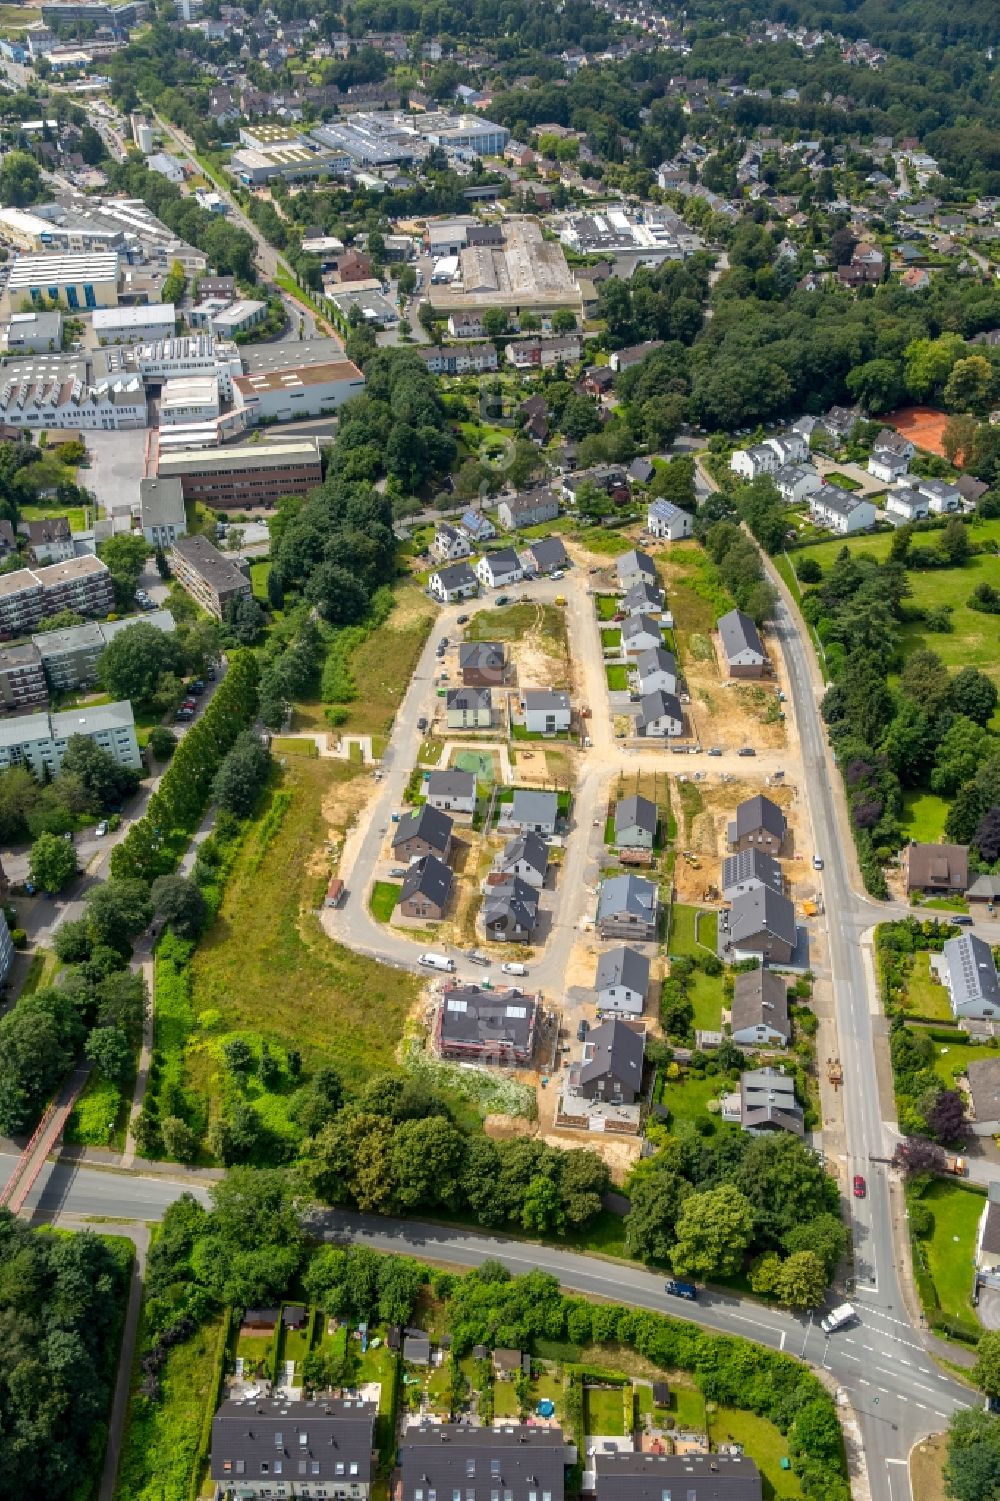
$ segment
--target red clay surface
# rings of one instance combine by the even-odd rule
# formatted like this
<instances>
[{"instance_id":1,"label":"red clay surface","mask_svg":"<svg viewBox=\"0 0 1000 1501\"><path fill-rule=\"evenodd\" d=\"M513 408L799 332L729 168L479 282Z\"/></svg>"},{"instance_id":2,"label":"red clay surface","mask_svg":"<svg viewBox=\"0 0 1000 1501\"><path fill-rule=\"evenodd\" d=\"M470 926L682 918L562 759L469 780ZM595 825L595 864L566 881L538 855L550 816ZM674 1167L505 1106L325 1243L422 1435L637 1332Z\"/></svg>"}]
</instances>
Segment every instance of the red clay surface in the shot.
<instances>
[{"instance_id":1,"label":"red clay surface","mask_svg":"<svg viewBox=\"0 0 1000 1501\"><path fill-rule=\"evenodd\" d=\"M885 417L885 423L907 438L919 448L942 457L947 457L941 441L948 418L948 414L923 406L912 406L899 409Z\"/></svg>"}]
</instances>

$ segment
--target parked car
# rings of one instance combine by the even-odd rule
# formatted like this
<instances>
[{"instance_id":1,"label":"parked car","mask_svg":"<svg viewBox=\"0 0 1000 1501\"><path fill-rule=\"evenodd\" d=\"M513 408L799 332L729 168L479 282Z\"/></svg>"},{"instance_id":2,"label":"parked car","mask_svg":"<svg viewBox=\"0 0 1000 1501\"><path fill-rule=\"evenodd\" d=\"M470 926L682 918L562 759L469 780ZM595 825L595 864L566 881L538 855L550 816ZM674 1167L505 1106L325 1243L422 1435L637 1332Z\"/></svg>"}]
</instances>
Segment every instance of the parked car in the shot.
<instances>
[{"instance_id":1,"label":"parked car","mask_svg":"<svg viewBox=\"0 0 1000 1501\"><path fill-rule=\"evenodd\" d=\"M823 858L815 854L812 858L812 865L815 870L822 870L824 867L824 863Z\"/></svg>"},{"instance_id":2,"label":"parked car","mask_svg":"<svg viewBox=\"0 0 1000 1501\"><path fill-rule=\"evenodd\" d=\"M721 757L723 753L721 747L713 747L708 750L708 755L711 757Z\"/></svg>"},{"instance_id":3,"label":"parked car","mask_svg":"<svg viewBox=\"0 0 1000 1501\"><path fill-rule=\"evenodd\" d=\"M585 1018L580 1021L577 1030L577 1040L583 1042L589 1031L589 1023Z\"/></svg>"},{"instance_id":4,"label":"parked car","mask_svg":"<svg viewBox=\"0 0 1000 1501\"><path fill-rule=\"evenodd\" d=\"M457 617L456 623L459 625L463 625L469 622L470 617L466 614L462 614Z\"/></svg>"},{"instance_id":5,"label":"parked car","mask_svg":"<svg viewBox=\"0 0 1000 1501\"><path fill-rule=\"evenodd\" d=\"M696 1301L698 1296L696 1286L690 1282L673 1278L665 1280L664 1289L668 1294L691 1301Z\"/></svg>"},{"instance_id":6,"label":"parked car","mask_svg":"<svg viewBox=\"0 0 1000 1501\"><path fill-rule=\"evenodd\" d=\"M552 580L557 581L563 579L565 575L564 570L560 569L557 569L552 571L550 576Z\"/></svg>"},{"instance_id":7,"label":"parked car","mask_svg":"<svg viewBox=\"0 0 1000 1501\"><path fill-rule=\"evenodd\" d=\"M417 720L417 729L423 732L427 730L428 726L428 721L426 717L422 716Z\"/></svg>"},{"instance_id":8,"label":"parked car","mask_svg":"<svg viewBox=\"0 0 1000 1501\"><path fill-rule=\"evenodd\" d=\"M199 696L203 694L205 690L205 684L203 680L196 679L187 684L188 692L195 696Z\"/></svg>"},{"instance_id":9,"label":"parked car","mask_svg":"<svg viewBox=\"0 0 1000 1501\"><path fill-rule=\"evenodd\" d=\"M504 606L510 603L510 597L507 595L498 595L495 601L495 605L498 607Z\"/></svg>"},{"instance_id":10,"label":"parked car","mask_svg":"<svg viewBox=\"0 0 1000 1501\"><path fill-rule=\"evenodd\" d=\"M865 1199L867 1190L865 1178L859 1174L855 1174L853 1180L853 1193L855 1198L860 1199Z\"/></svg>"},{"instance_id":11,"label":"parked car","mask_svg":"<svg viewBox=\"0 0 1000 1501\"><path fill-rule=\"evenodd\" d=\"M974 918L970 915L959 914L952 916L950 920L951 924L961 926L972 926L974 923Z\"/></svg>"},{"instance_id":12,"label":"parked car","mask_svg":"<svg viewBox=\"0 0 1000 1501\"><path fill-rule=\"evenodd\" d=\"M102 838L106 836L109 830L109 825L107 820L101 820L97 826L95 832L95 837Z\"/></svg>"},{"instance_id":13,"label":"parked car","mask_svg":"<svg viewBox=\"0 0 1000 1501\"><path fill-rule=\"evenodd\" d=\"M753 747L746 746L740 748L737 754L741 757L753 757L757 754Z\"/></svg>"}]
</instances>

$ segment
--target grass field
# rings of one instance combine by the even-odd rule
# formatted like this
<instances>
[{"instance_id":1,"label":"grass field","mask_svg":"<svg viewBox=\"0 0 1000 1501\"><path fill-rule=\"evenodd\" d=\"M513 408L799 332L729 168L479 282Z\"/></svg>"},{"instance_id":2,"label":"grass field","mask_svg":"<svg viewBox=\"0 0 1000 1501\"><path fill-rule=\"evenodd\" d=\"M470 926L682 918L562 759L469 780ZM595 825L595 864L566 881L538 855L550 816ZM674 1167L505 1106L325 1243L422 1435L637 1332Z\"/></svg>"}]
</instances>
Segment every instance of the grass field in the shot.
<instances>
[{"instance_id":1,"label":"grass field","mask_svg":"<svg viewBox=\"0 0 1000 1501\"><path fill-rule=\"evenodd\" d=\"M707 1102L719 1093L720 1081L719 1076L700 1079L688 1073L679 1082L668 1081L664 1087L662 1101L669 1111L671 1129L675 1129L679 1121L686 1120L698 1123L713 1119L706 1110Z\"/></svg>"},{"instance_id":2,"label":"grass field","mask_svg":"<svg viewBox=\"0 0 1000 1501\"><path fill-rule=\"evenodd\" d=\"M709 1433L714 1445L733 1442L742 1444L746 1453L752 1456L763 1476L763 1496L778 1498L800 1498L803 1494L800 1482L794 1471L781 1469L781 1459L788 1456L788 1442L777 1427L767 1420L747 1411L723 1406L712 1412L709 1418Z\"/></svg>"},{"instance_id":3,"label":"grass field","mask_svg":"<svg viewBox=\"0 0 1000 1501\"><path fill-rule=\"evenodd\" d=\"M905 992L905 1004L907 1011L914 1015L948 1023L953 1019L947 988L933 976L930 966L930 953L921 950L914 957L913 967L907 980Z\"/></svg>"},{"instance_id":4,"label":"grass field","mask_svg":"<svg viewBox=\"0 0 1000 1501\"><path fill-rule=\"evenodd\" d=\"M856 492L862 488L860 482L839 471L832 471L823 476L825 482L849 492Z\"/></svg>"},{"instance_id":5,"label":"grass field","mask_svg":"<svg viewBox=\"0 0 1000 1501\"><path fill-rule=\"evenodd\" d=\"M260 560L251 563L250 572L253 596L262 602L268 602L267 583L271 568L270 560Z\"/></svg>"},{"instance_id":6,"label":"grass field","mask_svg":"<svg viewBox=\"0 0 1000 1501\"><path fill-rule=\"evenodd\" d=\"M614 595L598 595L596 598L597 616L600 622L612 621L619 608L619 601Z\"/></svg>"},{"instance_id":7,"label":"grass field","mask_svg":"<svg viewBox=\"0 0 1000 1501\"><path fill-rule=\"evenodd\" d=\"M621 1388L596 1388L587 1386L584 1391L584 1428L587 1435L624 1435L624 1400Z\"/></svg>"},{"instance_id":8,"label":"grass field","mask_svg":"<svg viewBox=\"0 0 1000 1501\"><path fill-rule=\"evenodd\" d=\"M401 884L383 881L377 881L373 885L370 903L372 914L378 921L385 923L389 922L398 903L402 889Z\"/></svg>"},{"instance_id":9,"label":"grass field","mask_svg":"<svg viewBox=\"0 0 1000 1501\"><path fill-rule=\"evenodd\" d=\"M922 1241L928 1269L943 1311L975 1334L979 1332L980 1326L971 1307L970 1296L977 1228L985 1201L985 1196L953 1183L934 1181L925 1190L920 1201L929 1208L933 1217L932 1234Z\"/></svg>"},{"instance_id":10,"label":"grass field","mask_svg":"<svg viewBox=\"0 0 1000 1501\"><path fill-rule=\"evenodd\" d=\"M901 820L901 830L904 841L914 840L918 842L936 843L942 838L949 804L947 800L933 793L908 789L902 794L903 810Z\"/></svg>"},{"instance_id":11,"label":"grass field","mask_svg":"<svg viewBox=\"0 0 1000 1501\"><path fill-rule=\"evenodd\" d=\"M952 1087L956 1074L956 1068L962 1073L970 1062L989 1058L998 1058L998 1050L986 1044L974 1044L962 1045L960 1042L954 1045L935 1043L935 1056L932 1066L934 1071L947 1087ZM964 1035L956 1032L956 1036Z\"/></svg>"},{"instance_id":12,"label":"grass field","mask_svg":"<svg viewBox=\"0 0 1000 1501\"><path fill-rule=\"evenodd\" d=\"M971 558L964 567L927 570L908 570L907 576L913 592L909 604L926 610L951 605L951 633L929 632L920 621L903 627L902 642L905 652L923 648L935 651L948 667L976 666L1000 683L1000 660L996 652L996 618L968 609L966 601L981 581L1000 589L1000 556L987 552ZM879 533L846 540L823 541L795 552L795 562L804 557L816 558L826 573L842 547L847 546L852 554L866 554L884 562L892 544L892 533ZM988 544L1000 541L1000 519L975 523L969 530L973 541ZM915 547L932 547L935 540L935 533L915 534Z\"/></svg>"},{"instance_id":13,"label":"grass field","mask_svg":"<svg viewBox=\"0 0 1000 1501\"><path fill-rule=\"evenodd\" d=\"M350 1084L357 1084L376 1070L395 1068L394 1053L419 981L333 943L321 930L315 912L329 873L322 847L329 821L338 824L330 805L355 774L349 764L294 758L283 773L279 787L292 795L280 824L263 849L252 831L243 843L227 885L219 916L199 945L192 962L192 1011L198 1023L187 1045L186 1070L193 1087L204 1100L218 1100L219 1053L226 1036L236 1032L299 1048L307 1070L332 1057ZM253 1102L275 1129L288 1129L286 1096L266 1094ZM266 807L257 822L258 829L267 816Z\"/></svg>"},{"instance_id":14,"label":"grass field","mask_svg":"<svg viewBox=\"0 0 1000 1501\"><path fill-rule=\"evenodd\" d=\"M670 934L668 950L671 955L697 957L706 953L706 946L712 939L711 925L702 921L715 914L702 914L698 908L678 903L673 903Z\"/></svg>"},{"instance_id":15,"label":"grass field","mask_svg":"<svg viewBox=\"0 0 1000 1501\"><path fill-rule=\"evenodd\" d=\"M71 1144L101 1147L123 1146L128 1110L131 1104L133 1081L129 1078L126 1089L104 1077L100 1070L94 1069L70 1115L65 1130L65 1140Z\"/></svg>"},{"instance_id":16,"label":"grass field","mask_svg":"<svg viewBox=\"0 0 1000 1501\"><path fill-rule=\"evenodd\" d=\"M605 628L600 631L602 648L606 651L620 649L622 638L620 629L616 628Z\"/></svg>"},{"instance_id":17,"label":"grass field","mask_svg":"<svg viewBox=\"0 0 1000 1501\"><path fill-rule=\"evenodd\" d=\"M274 737L271 746L272 752L276 757L289 756L303 757L309 759L316 759L319 754L319 748L314 740L291 737Z\"/></svg>"},{"instance_id":18,"label":"grass field","mask_svg":"<svg viewBox=\"0 0 1000 1501\"><path fill-rule=\"evenodd\" d=\"M187 1501L205 1408L216 1399L211 1389L215 1354L220 1332L219 1321L208 1320L187 1340L171 1349L160 1375L162 1395L159 1401L135 1400L136 1387L143 1374L138 1370L133 1377L133 1396L115 1491L116 1501Z\"/></svg>"},{"instance_id":19,"label":"grass field","mask_svg":"<svg viewBox=\"0 0 1000 1501\"><path fill-rule=\"evenodd\" d=\"M608 688L612 691L627 691L628 687L627 667L623 664L610 664L605 667Z\"/></svg>"}]
</instances>

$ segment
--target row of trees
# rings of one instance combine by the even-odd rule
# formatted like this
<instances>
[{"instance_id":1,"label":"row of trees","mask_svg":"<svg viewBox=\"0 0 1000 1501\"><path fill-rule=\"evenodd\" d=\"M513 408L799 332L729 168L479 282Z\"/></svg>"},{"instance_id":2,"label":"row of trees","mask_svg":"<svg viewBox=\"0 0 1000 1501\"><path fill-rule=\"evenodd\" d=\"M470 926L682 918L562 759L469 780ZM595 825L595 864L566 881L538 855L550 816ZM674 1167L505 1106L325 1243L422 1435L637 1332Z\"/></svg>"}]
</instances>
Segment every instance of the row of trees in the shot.
<instances>
[{"instance_id":1,"label":"row of trees","mask_svg":"<svg viewBox=\"0 0 1000 1501\"><path fill-rule=\"evenodd\" d=\"M136 822L111 856L111 874L118 879L140 879L150 883L157 875L169 873L208 802L212 785L221 763L243 729L252 721L257 711L258 664L252 652L238 649L228 657L228 670L207 707L182 740L156 792L150 798L145 816Z\"/></svg>"}]
</instances>

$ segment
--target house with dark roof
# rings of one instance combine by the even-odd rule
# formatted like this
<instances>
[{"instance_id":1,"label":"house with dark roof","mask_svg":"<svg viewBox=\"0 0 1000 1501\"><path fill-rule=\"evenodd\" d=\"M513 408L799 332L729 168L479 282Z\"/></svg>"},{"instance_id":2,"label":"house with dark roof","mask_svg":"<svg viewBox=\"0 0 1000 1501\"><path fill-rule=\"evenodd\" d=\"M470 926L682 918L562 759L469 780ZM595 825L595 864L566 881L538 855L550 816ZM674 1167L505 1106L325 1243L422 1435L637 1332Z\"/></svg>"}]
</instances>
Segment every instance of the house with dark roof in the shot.
<instances>
[{"instance_id":1,"label":"house with dark roof","mask_svg":"<svg viewBox=\"0 0 1000 1501\"><path fill-rule=\"evenodd\" d=\"M972 882L965 894L967 901L982 901L995 904L1000 898L1000 875L979 874Z\"/></svg>"},{"instance_id":2,"label":"house with dark roof","mask_svg":"<svg viewBox=\"0 0 1000 1501\"><path fill-rule=\"evenodd\" d=\"M409 868L403 883L398 905L398 910L402 916L416 920L441 921L452 892L453 878L451 869L433 854L427 854L414 862Z\"/></svg>"},{"instance_id":3,"label":"house with dark roof","mask_svg":"<svg viewBox=\"0 0 1000 1501\"><path fill-rule=\"evenodd\" d=\"M734 978L734 991L731 1007L731 1035L734 1042L741 1046L786 1047L791 1037L786 983L780 976L767 969L759 967L752 970L737 972Z\"/></svg>"},{"instance_id":4,"label":"house with dark roof","mask_svg":"<svg viewBox=\"0 0 1000 1501\"><path fill-rule=\"evenodd\" d=\"M594 983L598 1013L607 1011L629 1015L641 1015L649 986L650 962L647 957L631 947L623 945L599 954Z\"/></svg>"},{"instance_id":5,"label":"house with dark roof","mask_svg":"<svg viewBox=\"0 0 1000 1501\"><path fill-rule=\"evenodd\" d=\"M555 570L564 569L568 566L569 558L561 538L557 537L548 537L534 540L526 550L530 565L536 573L547 573Z\"/></svg>"},{"instance_id":6,"label":"house with dark roof","mask_svg":"<svg viewBox=\"0 0 1000 1501\"><path fill-rule=\"evenodd\" d=\"M410 1364L429 1366L431 1358L431 1342L428 1334L423 1329L409 1328L404 1331L402 1352L404 1360Z\"/></svg>"},{"instance_id":7,"label":"house with dark roof","mask_svg":"<svg viewBox=\"0 0 1000 1501\"><path fill-rule=\"evenodd\" d=\"M644 878L630 873L607 878L602 882L598 896L596 924L599 937L606 939L613 938L632 939L636 941L656 941L659 918L659 898L656 884Z\"/></svg>"},{"instance_id":8,"label":"house with dark roof","mask_svg":"<svg viewBox=\"0 0 1000 1501\"><path fill-rule=\"evenodd\" d=\"M762 1477L754 1461L744 1454L673 1454L650 1452L628 1452L599 1449L593 1457L597 1501L708 1501L762 1501Z\"/></svg>"},{"instance_id":9,"label":"house with dark roof","mask_svg":"<svg viewBox=\"0 0 1000 1501\"><path fill-rule=\"evenodd\" d=\"M472 983L450 985L442 994L433 1028L434 1046L442 1057L509 1064L531 1062L540 1016L537 997L523 994L517 989L484 989Z\"/></svg>"},{"instance_id":10,"label":"house with dark roof","mask_svg":"<svg viewBox=\"0 0 1000 1501\"><path fill-rule=\"evenodd\" d=\"M1000 1056L973 1060L968 1063L965 1070L969 1088L969 1106L967 1113L969 1128L974 1135L984 1137L993 1136L1000 1132Z\"/></svg>"},{"instance_id":11,"label":"house with dark roof","mask_svg":"<svg viewBox=\"0 0 1000 1501\"><path fill-rule=\"evenodd\" d=\"M488 936L496 942L530 943L538 922L539 904L538 889L518 876L493 873L487 879L482 910L482 924Z\"/></svg>"},{"instance_id":12,"label":"house with dark roof","mask_svg":"<svg viewBox=\"0 0 1000 1501\"><path fill-rule=\"evenodd\" d=\"M956 1018L982 1020L1000 1015L1000 981L990 945L976 934L965 932L946 941L942 950L944 982L948 990L952 1010Z\"/></svg>"},{"instance_id":13,"label":"house with dark roof","mask_svg":"<svg viewBox=\"0 0 1000 1501\"><path fill-rule=\"evenodd\" d=\"M431 554L436 560L445 563L458 561L471 555L472 549L469 538L461 531L442 520L438 525L429 549Z\"/></svg>"},{"instance_id":14,"label":"house with dark roof","mask_svg":"<svg viewBox=\"0 0 1000 1501\"><path fill-rule=\"evenodd\" d=\"M794 1078L780 1069L765 1068L743 1072L740 1081L740 1122L744 1130L756 1135L781 1130L800 1136L804 1135L804 1111L795 1098Z\"/></svg>"},{"instance_id":15,"label":"house with dark roof","mask_svg":"<svg viewBox=\"0 0 1000 1501\"><path fill-rule=\"evenodd\" d=\"M530 733L549 735L568 732L571 722L571 705L568 691L550 689L524 689L521 694L521 705L525 728Z\"/></svg>"},{"instance_id":16,"label":"house with dark roof","mask_svg":"<svg viewBox=\"0 0 1000 1501\"><path fill-rule=\"evenodd\" d=\"M469 1501L491 1501L493 1491L500 1491L506 1501L564 1501L566 1445L561 1428L511 1423L493 1427L431 1422L404 1430L398 1449L400 1477L397 1501L451 1501L456 1492Z\"/></svg>"},{"instance_id":17,"label":"house with dark roof","mask_svg":"<svg viewBox=\"0 0 1000 1501\"><path fill-rule=\"evenodd\" d=\"M476 687L491 686L502 686L508 679L509 668L504 643L490 641L460 642L458 650L458 664L463 684Z\"/></svg>"},{"instance_id":18,"label":"house with dark roof","mask_svg":"<svg viewBox=\"0 0 1000 1501\"><path fill-rule=\"evenodd\" d=\"M618 1105L633 1105L641 1095L644 1051L644 1035L642 1031L622 1020L615 1018L604 1022L589 1032L584 1044L582 1061L571 1069L570 1087L572 1092L594 1102Z\"/></svg>"},{"instance_id":19,"label":"house with dark roof","mask_svg":"<svg viewBox=\"0 0 1000 1501\"><path fill-rule=\"evenodd\" d=\"M996 1271L1000 1266L1000 1184L995 1181L988 1185L987 1199L978 1223L975 1258L976 1267L980 1271Z\"/></svg>"},{"instance_id":20,"label":"house with dark roof","mask_svg":"<svg viewBox=\"0 0 1000 1501\"><path fill-rule=\"evenodd\" d=\"M493 723L493 707L492 690L488 687L464 686L447 691L445 702L446 725L448 729L477 730L491 728Z\"/></svg>"},{"instance_id":21,"label":"house with dark roof","mask_svg":"<svg viewBox=\"0 0 1000 1501\"><path fill-rule=\"evenodd\" d=\"M459 562L436 570L429 576L428 587L431 593L442 603L449 603L476 596L479 591L479 581L468 562Z\"/></svg>"},{"instance_id":22,"label":"house with dark roof","mask_svg":"<svg viewBox=\"0 0 1000 1501\"><path fill-rule=\"evenodd\" d=\"M772 855L756 847L748 847L736 854L723 858L721 889L724 900L732 901L735 896L759 886L766 886L780 894L784 894L784 880L781 865Z\"/></svg>"},{"instance_id":23,"label":"house with dark roof","mask_svg":"<svg viewBox=\"0 0 1000 1501\"><path fill-rule=\"evenodd\" d=\"M764 960L787 964L795 950L797 939L797 929L794 905L788 898L765 887L758 887L737 895L728 909L723 908L720 914L719 926L727 957L738 958L760 955Z\"/></svg>"},{"instance_id":24,"label":"house with dark roof","mask_svg":"<svg viewBox=\"0 0 1000 1501\"><path fill-rule=\"evenodd\" d=\"M441 811L428 801L417 809L401 818L393 833L392 848L394 857L409 862L424 855L433 854L443 861L447 861L451 846L453 821L449 815Z\"/></svg>"},{"instance_id":25,"label":"house with dark roof","mask_svg":"<svg viewBox=\"0 0 1000 1501\"><path fill-rule=\"evenodd\" d=\"M425 783L426 805L453 816L470 816L475 812L476 792L476 777L474 773L451 768L430 773Z\"/></svg>"},{"instance_id":26,"label":"house with dark roof","mask_svg":"<svg viewBox=\"0 0 1000 1501\"><path fill-rule=\"evenodd\" d=\"M657 580L655 563L649 555L637 549L632 549L622 554L617 561L616 568L619 588L624 592L635 583L645 581L655 584Z\"/></svg>"},{"instance_id":27,"label":"house with dark roof","mask_svg":"<svg viewBox=\"0 0 1000 1501\"><path fill-rule=\"evenodd\" d=\"M646 580L640 580L632 585L619 603L619 609L627 616L642 614L658 614L662 611L664 599L663 593L658 586Z\"/></svg>"},{"instance_id":28,"label":"house with dark roof","mask_svg":"<svg viewBox=\"0 0 1000 1501\"><path fill-rule=\"evenodd\" d=\"M541 524L557 519L559 512L559 502L555 492L546 485L535 490L509 497L502 498L499 503L497 513L499 523L508 531ZM548 424L544 414L532 414L528 426L535 425L528 435L543 442L548 432Z\"/></svg>"},{"instance_id":29,"label":"house with dark roof","mask_svg":"<svg viewBox=\"0 0 1000 1501\"><path fill-rule=\"evenodd\" d=\"M776 856L781 854L787 831L787 823L781 808L761 793L737 805L734 818L728 823L727 835L730 851L736 853L756 847Z\"/></svg>"},{"instance_id":30,"label":"house with dark roof","mask_svg":"<svg viewBox=\"0 0 1000 1501\"><path fill-rule=\"evenodd\" d=\"M523 568L515 550L511 547L483 555L474 566L476 574L482 586L497 589L520 582L523 577Z\"/></svg>"},{"instance_id":31,"label":"house with dark roof","mask_svg":"<svg viewBox=\"0 0 1000 1501\"><path fill-rule=\"evenodd\" d=\"M639 795L633 795L619 799L616 804L614 819L614 842L617 848L632 848L653 849L658 821L657 806L649 799Z\"/></svg>"},{"instance_id":32,"label":"house with dark roof","mask_svg":"<svg viewBox=\"0 0 1000 1501\"><path fill-rule=\"evenodd\" d=\"M662 646L662 633L659 621L649 614L644 612L629 617L622 623L621 634L622 653L627 657L636 658L651 650Z\"/></svg>"},{"instance_id":33,"label":"house with dark roof","mask_svg":"<svg viewBox=\"0 0 1000 1501\"><path fill-rule=\"evenodd\" d=\"M951 895L963 895L969 884L969 849L962 845L926 844L912 843L901 852L907 892L922 891L928 894Z\"/></svg>"},{"instance_id":34,"label":"house with dark roof","mask_svg":"<svg viewBox=\"0 0 1000 1501\"><path fill-rule=\"evenodd\" d=\"M678 684L676 659L671 652L660 645L640 654L635 663L639 689L643 695L655 692L662 692L666 694L676 694Z\"/></svg>"},{"instance_id":35,"label":"house with dark roof","mask_svg":"<svg viewBox=\"0 0 1000 1501\"><path fill-rule=\"evenodd\" d=\"M650 504L647 511L646 529L650 534L659 538L674 541L690 536L692 532L692 516L687 512L667 499L657 499Z\"/></svg>"},{"instance_id":36,"label":"house with dark roof","mask_svg":"<svg viewBox=\"0 0 1000 1501\"><path fill-rule=\"evenodd\" d=\"M652 462L648 457L638 456L630 463L627 473L631 483L641 485L647 485L653 477L655 470Z\"/></svg>"},{"instance_id":37,"label":"house with dark roof","mask_svg":"<svg viewBox=\"0 0 1000 1501\"><path fill-rule=\"evenodd\" d=\"M325 1397L308 1400L257 1397L228 1399L219 1406L212 1423L210 1471L212 1480L222 1493L246 1498L285 1495L324 1495L334 1498L368 1498L373 1476L373 1445L376 1404L359 1400Z\"/></svg>"},{"instance_id":38,"label":"house with dark roof","mask_svg":"<svg viewBox=\"0 0 1000 1501\"><path fill-rule=\"evenodd\" d=\"M535 832L529 830L512 837L493 861L493 870L507 877L516 877L539 890L544 886L548 865L548 847L544 840Z\"/></svg>"},{"instance_id":39,"label":"house with dark roof","mask_svg":"<svg viewBox=\"0 0 1000 1501\"><path fill-rule=\"evenodd\" d=\"M516 788L510 807L501 817L501 821L505 826L542 835L551 835L555 833L558 816L558 795L553 792L542 792Z\"/></svg>"},{"instance_id":40,"label":"house with dark roof","mask_svg":"<svg viewBox=\"0 0 1000 1501\"><path fill-rule=\"evenodd\" d=\"M760 635L754 622L745 612L735 609L720 617L717 623L724 659L729 677L736 679L758 679L764 676L768 661Z\"/></svg>"},{"instance_id":41,"label":"house with dark roof","mask_svg":"<svg viewBox=\"0 0 1000 1501\"><path fill-rule=\"evenodd\" d=\"M683 710L677 694L655 691L642 696L635 724L636 735L648 738L668 738L683 734Z\"/></svg>"}]
</instances>

